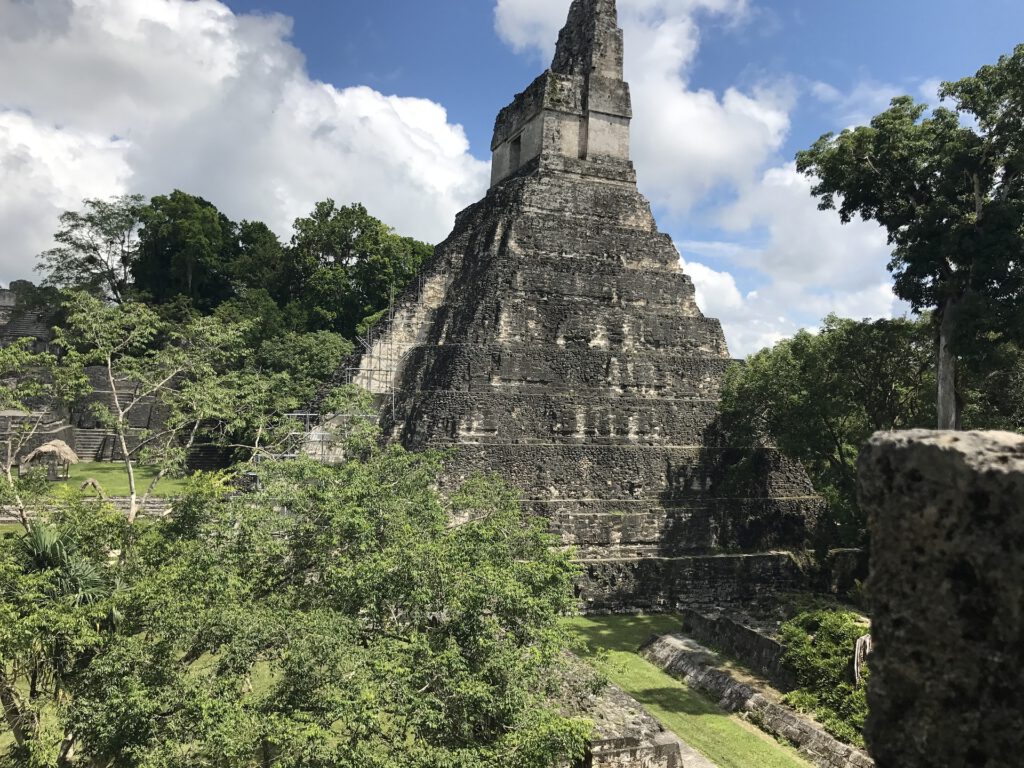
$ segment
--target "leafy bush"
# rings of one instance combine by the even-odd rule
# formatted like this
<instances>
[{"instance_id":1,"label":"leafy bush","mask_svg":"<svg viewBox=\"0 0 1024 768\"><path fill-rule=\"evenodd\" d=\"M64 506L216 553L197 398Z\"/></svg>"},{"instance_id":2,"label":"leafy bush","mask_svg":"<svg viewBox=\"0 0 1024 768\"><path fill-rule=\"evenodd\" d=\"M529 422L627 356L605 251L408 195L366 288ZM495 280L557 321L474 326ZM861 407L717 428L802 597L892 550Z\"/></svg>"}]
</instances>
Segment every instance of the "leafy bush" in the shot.
<instances>
[{"instance_id":1,"label":"leafy bush","mask_svg":"<svg viewBox=\"0 0 1024 768\"><path fill-rule=\"evenodd\" d=\"M0 539L0 692L6 716L0 723L0 763L37 768L101 765L117 768L247 768L271 764L280 768L483 768L494 765L542 768L581 757L593 726L588 720L563 715L558 704L568 635L558 618L575 607L572 586L577 568L553 544L542 519L524 516L515 493L491 478L473 477L448 494L439 491L440 456L370 446L339 468L302 460L260 465L255 491L235 494L224 475L197 475L167 519L134 521L68 494L59 508L15 538Z\"/></svg>"},{"instance_id":2,"label":"leafy bush","mask_svg":"<svg viewBox=\"0 0 1024 768\"><path fill-rule=\"evenodd\" d=\"M781 626L780 640L788 648L783 662L795 672L799 687L787 695L783 701L799 711L813 714L831 734L847 743L863 746L863 728L867 714L866 689L867 667L862 668L863 679L859 687L854 685L853 660L857 639L868 633L869 627L861 615L846 611L818 610L802 613Z\"/></svg>"}]
</instances>

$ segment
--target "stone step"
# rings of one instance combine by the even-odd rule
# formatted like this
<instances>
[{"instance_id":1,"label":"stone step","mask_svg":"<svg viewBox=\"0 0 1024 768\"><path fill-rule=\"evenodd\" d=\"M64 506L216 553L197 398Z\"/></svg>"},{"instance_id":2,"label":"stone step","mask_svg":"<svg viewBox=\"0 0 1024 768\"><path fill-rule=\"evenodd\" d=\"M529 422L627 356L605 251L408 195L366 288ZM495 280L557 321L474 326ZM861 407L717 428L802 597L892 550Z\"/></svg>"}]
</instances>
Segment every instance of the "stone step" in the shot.
<instances>
[{"instance_id":1,"label":"stone step","mask_svg":"<svg viewBox=\"0 0 1024 768\"><path fill-rule=\"evenodd\" d=\"M116 413L116 407L114 396L110 391L92 391L80 401L76 405L72 418L73 423L82 428L91 429L96 422L93 412L97 407L111 413ZM128 424L130 429L149 429L155 424L160 423L163 406L152 398L144 398L131 408L128 415ZM132 401L132 395L126 394L120 396L120 404L122 408L127 407Z\"/></svg>"},{"instance_id":2,"label":"stone step","mask_svg":"<svg viewBox=\"0 0 1024 768\"><path fill-rule=\"evenodd\" d=\"M704 499L685 505L671 503L663 506L652 500L586 502L576 505L569 502L524 502L524 507L535 514L549 518L551 532L558 536L563 545L579 547L580 557L587 558L589 551L606 558L609 548L617 549L623 558L629 550L639 557L654 555L665 556L722 551L745 551L760 547L787 549L805 547L813 522L807 515L821 512L821 501L815 498L755 498Z\"/></svg>"},{"instance_id":3,"label":"stone step","mask_svg":"<svg viewBox=\"0 0 1024 768\"><path fill-rule=\"evenodd\" d=\"M408 392L447 390L469 392L513 391L528 394L558 394L575 393L584 398L590 393L603 398L625 395L630 396L713 399L718 397L724 372L733 361L721 357L668 354L623 355L600 349L564 349L553 346L447 344L412 346L402 362L401 390Z\"/></svg>"},{"instance_id":4,"label":"stone step","mask_svg":"<svg viewBox=\"0 0 1024 768\"><path fill-rule=\"evenodd\" d=\"M566 444L641 444L668 445L682 441L689 445L702 445L713 430L719 416L717 400L624 397L616 398L581 398L570 395L528 394L512 391L476 393L437 391L425 398L422 393L400 396L396 403L396 421L405 424L404 437L420 443L419 435L428 438L424 444L440 446L447 443Z\"/></svg>"},{"instance_id":5,"label":"stone step","mask_svg":"<svg viewBox=\"0 0 1024 768\"><path fill-rule=\"evenodd\" d=\"M586 612L633 612L639 610L658 612L674 611L681 606L707 610L763 604L781 594L807 588L807 579L791 552L764 552L753 554L694 555L678 557L620 558L592 558L578 561L583 571L578 581L577 591L584 604Z\"/></svg>"},{"instance_id":6,"label":"stone step","mask_svg":"<svg viewBox=\"0 0 1024 768\"><path fill-rule=\"evenodd\" d=\"M114 434L102 429L78 429L74 430L74 451L82 461L101 461L109 458L113 443Z\"/></svg>"},{"instance_id":7,"label":"stone step","mask_svg":"<svg viewBox=\"0 0 1024 768\"><path fill-rule=\"evenodd\" d=\"M702 355L727 358L728 352L721 325L718 320L686 315L675 309L666 312L644 307L607 306L593 302L538 301L512 297L499 302L494 309L485 308L486 314L496 314L497 322L489 326L474 319L472 332L463 335L456 327L449 330L474 344L515 343L552 346L562 349L599 349L627 354L654 351L678 355Z\"/></svg>"},{"instance_id":8,"label":"stone step","mask_svg":"<svg viewBox=\"0 0 1024 768\"><path fill-rule=\"evenodd\" d=\"M658 446L612 445L460 445L451 449L456 459L450 462L451 480L463 480L478 472L499 472L523 491L525 498L544 500L596 498L605 500L652 499L666 505L677 500L692 500L722 496L725 467L735 452L727 448L671 448ZM801 467L787 462L775 451L765 451L758 483L744 490L756 496L792 498L813 496L813 490Z\"/></svg>"},{"instance_id":9,"label":"stone step","mask_svg":"<svg viewBox=\"0 0 1024 768\"><path fill-rule=\"evenodd\" d=\"M680 269L652 270L635 266L621 254L607 253L581 255L565 252L560 248L553 253L517 251L505 268L509 287L525 293L538 293L552 291L571 297L604 296L603 286L619 286L620 297L656 299L668 304L675 304L693 299L694 291L693 280ZM650 292L645 298L638 292L645 288ZM675 263L680 264L677 256Z\"/></svg>"}]
</instances>

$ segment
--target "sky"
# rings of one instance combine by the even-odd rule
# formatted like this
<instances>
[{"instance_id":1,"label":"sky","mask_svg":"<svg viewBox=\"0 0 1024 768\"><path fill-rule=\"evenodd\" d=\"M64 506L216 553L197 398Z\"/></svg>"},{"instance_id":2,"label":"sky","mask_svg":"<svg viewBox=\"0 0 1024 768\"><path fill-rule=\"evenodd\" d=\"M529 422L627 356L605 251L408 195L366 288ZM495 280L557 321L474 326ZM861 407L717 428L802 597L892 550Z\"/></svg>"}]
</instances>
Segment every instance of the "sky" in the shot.
<instances>
[{"instance_id":1,"label":"sky","mask_svg":"<svg viewBox=\"0 0 1024 768\"><path fill-rule=\"evenodd\" d=\"M207 198L233 219L263 219L287 240L293 219L309 212L317 200L358 201L401 233L438 243L450 232L456 212L482 197L488 184L490 139L495 114L547 67L570 0L0 0L0 282L32 277L36 255L51 245L59 214L83 200L136 192L149 196L179 188ZM733 355L744 356L804 328L815 328L829 312L858 319L905 313L891 291L885 234L869 222L841 226L835 212L817 210L808 180L796 172L793 157L823 133L865 123L896 95L909 94L934 106L940 81L965 77L1024 41L1024 2L1008 0L619 0L620 22L626 32L626 70L634 99L633 150L641 191L650 198L661 229L675 238L705 314L722 319Z\"/></svg>"}]
</instances>

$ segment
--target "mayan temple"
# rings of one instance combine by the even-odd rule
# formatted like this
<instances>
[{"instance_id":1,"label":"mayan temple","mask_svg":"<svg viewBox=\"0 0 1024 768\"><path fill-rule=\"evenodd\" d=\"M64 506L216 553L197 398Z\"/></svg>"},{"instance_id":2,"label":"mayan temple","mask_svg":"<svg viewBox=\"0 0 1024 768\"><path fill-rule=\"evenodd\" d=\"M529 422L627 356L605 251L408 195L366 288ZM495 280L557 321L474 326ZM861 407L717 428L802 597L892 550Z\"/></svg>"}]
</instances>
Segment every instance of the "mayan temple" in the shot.
<instances>
[{"instance_id":1,"label":"mayan temple","mask_svg":"<svg viewBox=\"0 0 1024 768\"><path fill-rule=\"evenodd\" d=\"M498 114L493 141L492 186L484 199L459 214L453 232L368 345L350 379L381 396L386 435L410 448L456 448L448 469L457 478L478 470L497 472L523 491L524 503L576 550L586 570L579 589L590 609L661 608L679 601L713 604L754 599L771 590L792 586L800 575L788 551L804 548L816 503L806 475L766 452L746 462L741 482L726 469L743 457L722 444L715 428L719 388L730 359L720 322L702 315L672 239L658 231L649 202L639 193L630 153L631 97L623 75L623 40L614 0L574 0L551 67Z\"/></svg>"}]
</instances>

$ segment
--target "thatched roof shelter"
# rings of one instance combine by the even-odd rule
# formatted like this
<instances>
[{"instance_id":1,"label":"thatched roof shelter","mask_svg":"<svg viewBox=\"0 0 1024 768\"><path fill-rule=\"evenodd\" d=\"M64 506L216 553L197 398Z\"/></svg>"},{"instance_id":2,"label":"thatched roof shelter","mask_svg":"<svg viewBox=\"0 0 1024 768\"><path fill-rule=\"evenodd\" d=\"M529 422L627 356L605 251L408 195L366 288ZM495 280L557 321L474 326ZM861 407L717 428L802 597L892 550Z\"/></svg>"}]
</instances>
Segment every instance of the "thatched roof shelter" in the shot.
<instances>
[{"instance_id":1,"label":"thatched roof shelter","mask_svg":"<svg viewBox=\"0 0 1024 768\"><path fill-rule=\"evenodd\" d=\"M53 458L61 463L69 465L80 463L80 459L72 448L64 441L58 439L45 443L27 455L24 460L24 463L30 463L42 457Z\"/></svg>"}]
</instances>

